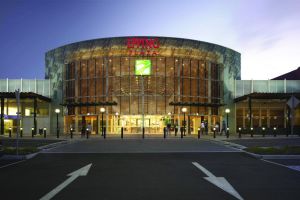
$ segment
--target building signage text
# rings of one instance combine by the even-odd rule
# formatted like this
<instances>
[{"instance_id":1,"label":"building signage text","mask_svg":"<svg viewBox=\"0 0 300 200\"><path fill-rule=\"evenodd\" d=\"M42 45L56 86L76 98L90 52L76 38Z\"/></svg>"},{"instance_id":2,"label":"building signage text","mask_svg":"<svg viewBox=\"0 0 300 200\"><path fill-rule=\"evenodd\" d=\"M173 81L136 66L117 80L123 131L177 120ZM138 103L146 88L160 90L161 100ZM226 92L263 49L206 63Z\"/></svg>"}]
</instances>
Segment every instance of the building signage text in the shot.
<instances>
[{"instance_id":1,"label":"building signage text","mask_svg":"<svg viewBox=\"0 0 300 200\"><path fill-rule=\"evenodd\" d=\"M127 38L127 48L129 51L129 55L132 56L156 56L159 54L158 50L160 46L159 39L157 38Z\"/></svg>"}]
</instances>

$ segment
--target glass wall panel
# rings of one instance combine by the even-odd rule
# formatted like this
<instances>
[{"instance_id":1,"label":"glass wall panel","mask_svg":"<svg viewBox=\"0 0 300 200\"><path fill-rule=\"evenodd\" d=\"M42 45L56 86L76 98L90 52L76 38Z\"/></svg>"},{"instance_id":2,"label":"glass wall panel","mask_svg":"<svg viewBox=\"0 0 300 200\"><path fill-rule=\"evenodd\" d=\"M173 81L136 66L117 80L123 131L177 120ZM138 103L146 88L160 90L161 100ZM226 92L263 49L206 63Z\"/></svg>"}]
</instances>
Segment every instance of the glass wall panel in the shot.
<instances>
[{"instance_id":1,"label":"glass wall panel","mask_svg":"<svg viewBox=\"0 0 300 200\"><path fill-rule=\"evenodd\" d=\"M262 80L255 80L257 81L253 81L253 92L268 92L268 81Z\"/></svg>"},{"instance_id":2,"label":"glass wall panel","mask_svg":"<svg viewBox=\"0 0 300 200\"><path fill-rule=\"evenodd\" d=\"M283 93L285 90L284 81L282 80L277 80L276 82L277 92L279 93Z\"/></svg>"},{"instance_id":3,"label":"glass wall panel","mask_svg":"<svg viewBox=\"0 0 300 200\"><path fill-rule=\"evenodd\" d=\"M300 81L298 80L287 80L286 83L286 88L287 86L286 91L289 93L300 92Z\"/></svg>"},{"instance_id":4,"label":"glass wall panel","mask_svg":"<svg viewBox=\"0 0 300 200\"><path fill-rule=\"evenodd\" d=\"M7 88L7 80L3 79L4 80L0 80L0 91L6 92Z\"/></svg>"},{"instance_id":5,"label":"glass wall panel","mask_svg":"<svg viewBox=\"0 0 300 200\"><path fill-rule=\"evenodd\" d=\"M243 83L243 95L252 93L252 90L251 92L252 88L252 81L250 80L244 80Z\"/></svg>"}]
</instances>

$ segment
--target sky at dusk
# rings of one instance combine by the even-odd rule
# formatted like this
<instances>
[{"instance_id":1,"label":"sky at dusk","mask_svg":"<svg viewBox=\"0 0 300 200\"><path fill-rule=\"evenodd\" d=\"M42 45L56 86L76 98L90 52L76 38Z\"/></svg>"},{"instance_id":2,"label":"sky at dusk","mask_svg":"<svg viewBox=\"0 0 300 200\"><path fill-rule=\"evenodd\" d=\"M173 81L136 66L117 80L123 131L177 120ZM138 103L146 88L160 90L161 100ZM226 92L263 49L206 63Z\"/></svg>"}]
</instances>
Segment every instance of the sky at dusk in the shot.
<instances>
[{"instance_id":1,"label":"sky at dusk","mask_svg":"<svg viewBox=\"0 0 300 200\"><path fill-rule=\"evenodd\" d=\"M236 50L242 54L242 79L252 79L259 80L270 79L295 69L300 65L300 0L186 0L153 0L149 1L135 0L0 0L0 78L36 78L43 79L45 72L45 52L60 46L70 43L97 38L121 36L136 36L140 35L176 37L194 39L218 44Z\"/></svg>"}]
</instances>

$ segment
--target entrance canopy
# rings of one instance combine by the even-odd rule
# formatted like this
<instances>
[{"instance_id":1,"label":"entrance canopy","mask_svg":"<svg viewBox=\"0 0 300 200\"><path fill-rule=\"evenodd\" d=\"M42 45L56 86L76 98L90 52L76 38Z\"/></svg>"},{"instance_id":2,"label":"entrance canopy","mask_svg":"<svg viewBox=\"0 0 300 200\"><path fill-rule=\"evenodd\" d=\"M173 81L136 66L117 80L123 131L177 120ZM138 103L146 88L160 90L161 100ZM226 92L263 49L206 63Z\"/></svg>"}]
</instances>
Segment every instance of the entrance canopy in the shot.
<instances>
[{"instance_id":1,"label":"entrance canopy","mask_svg":"<svg viewBox=\"0 0 300 200\"><path fill-rule=\"evenodd\" d=\"M70 102L62 104L60 105L64 106L71 107L76 107L91 106L113 106L117 105L117 102L113 101L111 102L83 102L85 103L79 102Z\"/></svg>"},{"instance_id":2,"label":"entrance canopy","mask_svg":"<svg viewBox=\"0 0 300 200\"><path fill-rule=\"evenodd\" d=\"M33 110L32 114L33 114L33 125L35 133L36 133L37 129L37 119L36 121L37 113L37 106L38 102L44 102L48 103L51 102L51 99L47 97L31 92L20 92L20 99L30 99L30 103ZM0 92L0 107L1 105L0 114L0 120L1 124L0 129L0 134L3 135L4 133L4 119L8 117L9 116L9 112L5 117L5 107L10 107L12 106L7 103L12 101L12 102L16 100L16 97L15 92ZM14 110L14 114L10 117L12 118L10 119L17 118L13 116L15 116L16 112ZM5 100L6 98L6 102L5 104ZM25 113L27 112L25 111L24 111ZM23 109L22 107L21 110ZM8 100L9 98L9 102Z\"/></svg>"},{"instance_id":3,"label":"entrance canopy","mask_svg":"<svg viewBox=\"0 0 300 200\"><path fill-rule=\"evenodd\" d=\"M218 107L226 105L224 104L218 103L214 103L198 102L170 102L170 105L179 106L198 106L213 107Z\"/></svg>"},{"instance_id":4,"label":"entrance canopy","mask_svg":"<svg viewBox=\"0 0 300 200\"><path fill-rule=\"evenodd\" d=\"M234 99L234 103L240 102L249 99L247 98L256 99L280 99L278 100L288 99L292 96L294 96L299 99L300 97L300 93L249 93L251 94L244 95Z\"/></svg>"},{"instance_id":5,"label":"entrance canopy","mask_svg":"<svg viewBox=\"0 0 300 200\"><path fill-rule=\"evenodd\" d=\"M47 102L51 102L51 98L46 97L32 92L20 92L20 99L36 99L34 98ZM15 93L16 92L0 92L0 97L1 99L5 98L10 99L14 99L16 98Z\"/></svg>"}]
</instances>

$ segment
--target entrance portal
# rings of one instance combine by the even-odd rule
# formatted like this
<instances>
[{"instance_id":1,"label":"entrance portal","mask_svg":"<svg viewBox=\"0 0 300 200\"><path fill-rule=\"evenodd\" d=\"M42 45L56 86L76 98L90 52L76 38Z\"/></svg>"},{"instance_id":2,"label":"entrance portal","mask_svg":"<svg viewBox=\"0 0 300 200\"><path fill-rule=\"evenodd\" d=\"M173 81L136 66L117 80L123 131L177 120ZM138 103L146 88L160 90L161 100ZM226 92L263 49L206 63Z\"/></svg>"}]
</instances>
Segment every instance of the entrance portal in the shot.
<instances>
[{"instance_id":1,"label":"entrance portal","mask_svg":"<svg viewBox=\"0 0 300 200\"><path fill-rule=\"evenodd\" d=\"M133 134L138 133L142 133L143 122L142 117L141 115L123 115L116 119L113 125L118 128L116 129L119 130L123 127L124 133ZM145 115L144 118L144 123L145 133L150 133L148 134L155 133L162 133L163 131L163 127L165 126L164 122L165 124L164 116L160 115Z\"/></svg>"}]
</instances>

